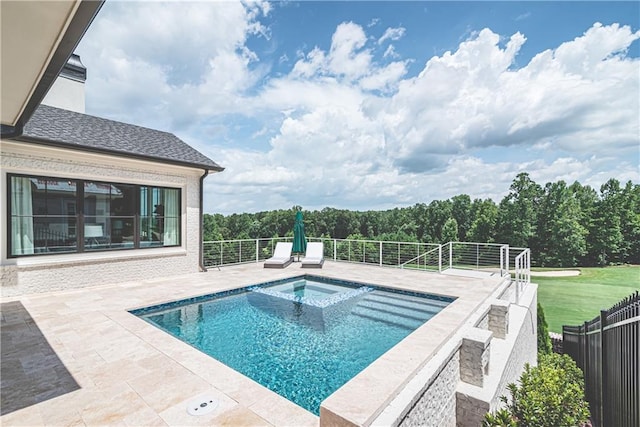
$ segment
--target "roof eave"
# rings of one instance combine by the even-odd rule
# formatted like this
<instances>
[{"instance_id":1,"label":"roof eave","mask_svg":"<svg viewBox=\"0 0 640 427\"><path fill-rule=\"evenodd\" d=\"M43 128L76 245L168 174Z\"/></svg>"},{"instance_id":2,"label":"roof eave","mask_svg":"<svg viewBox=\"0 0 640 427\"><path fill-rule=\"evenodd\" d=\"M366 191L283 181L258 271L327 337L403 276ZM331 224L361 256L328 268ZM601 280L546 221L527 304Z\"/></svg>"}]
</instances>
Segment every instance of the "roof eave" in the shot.
<instances>
[{"instance_id":1,"label":"roof eave","mask_svg":"<svg viewBox=\"0 0 640 427\"><path fill-rule=\"evenodd\" d=\"M109 155L121 157L132 158L158 163L169 164L196 169L205 170L212 173L222 172L225 168L218 165L209 165L202 163L190 162L170 159L123 151L111 150L93 147L81 146L74 144L47 139L22 135L13 139L17 141L52 147L68 149L81 152L88 152L98 154Z\"/></svg>"},{"instance_id":2,"label":"roof eave","mask_svg":"<svg viewBox=\"0 0 640 427\"><path fill-rule=\"evenodd\" d=\"M104 0L86 0L81 2L66 31L49 62L42 76L35 87L24 108L13 126L5 124L0 128L0 137L10 139L17 138L22 134L24 126L29 120L55 81L93 20L103 5Z\"/></svg>"}]
</instances>

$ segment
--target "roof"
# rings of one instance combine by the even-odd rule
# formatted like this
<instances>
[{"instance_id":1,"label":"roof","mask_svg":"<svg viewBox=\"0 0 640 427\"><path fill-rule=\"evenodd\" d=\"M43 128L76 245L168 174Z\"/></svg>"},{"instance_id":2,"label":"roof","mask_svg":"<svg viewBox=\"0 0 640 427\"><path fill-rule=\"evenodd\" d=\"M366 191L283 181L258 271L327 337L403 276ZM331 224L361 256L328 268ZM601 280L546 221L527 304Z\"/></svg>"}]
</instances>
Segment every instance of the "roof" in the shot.
<instances>
[{"instance_id":1,"label":"roof","mask_svg":"<svg viewBox=\"0 0 640 427\"><path fill-rule=\"evenodd\" d=\"M204 169L211 171L223 171L222 167L171 133L151 129L66 110L46 105L40 105L24 127L23 135L16 139L24 141L72 149L138 158L154 161Z\"/></svg>"}]
</instances>

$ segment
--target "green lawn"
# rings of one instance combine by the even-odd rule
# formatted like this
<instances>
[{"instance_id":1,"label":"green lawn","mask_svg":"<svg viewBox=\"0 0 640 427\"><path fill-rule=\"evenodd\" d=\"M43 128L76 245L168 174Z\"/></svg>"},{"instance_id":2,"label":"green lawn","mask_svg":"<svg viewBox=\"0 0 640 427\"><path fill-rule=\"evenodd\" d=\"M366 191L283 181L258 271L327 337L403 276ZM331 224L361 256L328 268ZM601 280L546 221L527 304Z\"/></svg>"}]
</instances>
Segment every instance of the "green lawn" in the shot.
<instances>
[{"instance_id":1,"label":"green lawn","mask_svg":"<svg viewBox=\"0 0 640 427\"><path fill-rule=\"evenodd\" d=\"M538 284L538 301L543 307L550 331L562 333L562 325L578 325L599 315L601 309L607 309L625 297L640 289L640 266L618 266L603 268L578 268L581 272L580 276L564 277L549 277L535 276L535 271L531 272L533 282Z\"/></svg>"}]
</instances>

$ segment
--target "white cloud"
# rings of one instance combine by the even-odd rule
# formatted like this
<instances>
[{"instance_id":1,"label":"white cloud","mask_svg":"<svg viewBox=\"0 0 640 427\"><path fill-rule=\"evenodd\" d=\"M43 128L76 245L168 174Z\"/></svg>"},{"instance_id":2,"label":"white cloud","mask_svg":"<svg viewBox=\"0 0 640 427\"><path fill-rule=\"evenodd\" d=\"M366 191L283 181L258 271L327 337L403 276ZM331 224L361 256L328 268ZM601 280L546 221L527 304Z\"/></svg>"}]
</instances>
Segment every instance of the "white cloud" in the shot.
<instances>
[{"instance_id":1,"label":"white cloud","mask_svg":"<svg viewBox=\"0 0 640 427\"><path fill-rule=\"evenodd\" d=\"M383 58L389 58L387 57L394 58L398 58L399 56L395 50L395 49L394 45L390 44L385 51L383 55Z\"/></svg>"},{"instance_id":2,"label":"white cloud","mask_svg":"<svg viewBox=\"0 0 640 427\"><path fill-rule=\"evenodd\" d=\"M259 58L245 46L249 36L267 36L269 31L256 20L271 10L268 2L229 2L165 3L150 3L107 2L77 50L88 69L87 92L88 108L98 114L129 122L171 130L189 121L206 99L208 106L201 111L218 115L241 105L224 98L230 96L234 97L257 82L264 71L258 67L249 67Z\"/></svg>"},{"instance_id":3,"label":"white cloud","mask_svg":"<svg viewBox=\"0 0 640 427\"><path fill-rule=\"evenodd\" d=\"M361 79L360 83L360 87L365 90L379 90L385 92L389 92L396 89L397 85L400 80L407 72L406 63L402 62L392 62L383 68L376 70L371 74Z\"/></svg>"},{"instance_id":4,"label":"white cloud","mask_svg":"<svg viewBox=\"0 0 640 427\"><path fill-rule=\"evenodd\" d=\"M405 28L388 28L379 40L372 39L362 26L347 21L337 26L327 50L317 47L297 52L289 73L270 75L266 59L246 47L250 37L272 37L259 20L271 11L268 3L191 3L178 15L175 3L107 3L83 43L81 54L90 74L87 82L89 112L133 123L174 131L227 169L207 179L205 203L207 212L235 212L285 208L298 204L307 208L338 207L377 209L447 198L463 193L499 201L518 172L527 171L539 183L558 180L577 181L597 187L609 178L639 181L637 160L640 135L640 60L626 56L629 45L640 38L640 33L619 25L594 25L581 36L538 54L527 64L516 68L516 59L527 38L518 32L506 38L487 29L474 33L455 49L438 56L387 63L397 53L391 43L383 54L375 49L378 44L405 36ZM242 148L246 142L233 134L229 117L251 119L255 126L242 137L253 141L252 149ZM425 61L421 72L408 76L408 64L414 60Z\"/></svg>"},{"instance_id":5,"label":"white cloud","mask_svg":"<svg viewBox=\"0 0 640 427\"><path fill-rule=\"evenodd\" d=\"M367 41L367 38L362 27L352 22L346 22L339 25L332 37L332 41L330 51L328 57L328 68L333 74L344 77L350 80L356 79L368 73L371 64L372 56L368 49L362 49Z\"/></svg>"},{"instance_id":6,"label":"white cloud","mask_svg":"<svg viewBox=\"0 0 640 427\"><path fill-rule=\"evenodd\" d=\"M388 27L385 31L383 35L378 39L378 44L382 44L384 41L389 40L397 41L398 40L404 36L406 29L403 27L391 28L393 27Z\"/></svg>"}]
</instances>

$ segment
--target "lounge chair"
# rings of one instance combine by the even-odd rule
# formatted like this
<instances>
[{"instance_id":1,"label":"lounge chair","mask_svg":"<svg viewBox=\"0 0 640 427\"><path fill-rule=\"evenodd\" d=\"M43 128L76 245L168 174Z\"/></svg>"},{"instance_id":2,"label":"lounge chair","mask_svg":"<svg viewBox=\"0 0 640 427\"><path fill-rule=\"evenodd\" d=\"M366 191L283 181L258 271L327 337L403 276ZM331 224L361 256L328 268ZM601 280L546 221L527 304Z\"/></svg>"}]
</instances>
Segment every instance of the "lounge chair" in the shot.
<instances>
[{"instance_id":1,"label":"lounge chair","mask_svg":"<svg viewBox=\"0 0 640 427\"><path fill-rule=\"evenodd\" d=\"M302 260L301 268L322 268L324 260L323 253L323 242L311 242L307 244L305 257Z\"/></svg>"},{"instance_id":2,"label":"lounge chair","mask_svg":"<svg viewBox=\"0 0 640 427\"><path fill-rule=\"evenodd\" d=\"M264 268L284 268L288 266L293 261L292 250L293 243L289 242L278 242L276 246L272 257L264 261Z\"/></svg>"}]
</instances>

